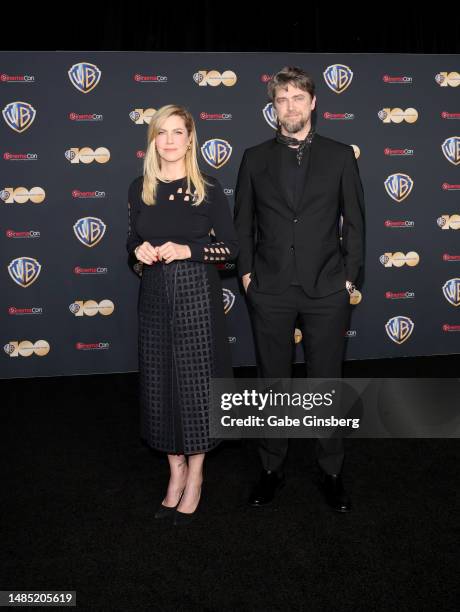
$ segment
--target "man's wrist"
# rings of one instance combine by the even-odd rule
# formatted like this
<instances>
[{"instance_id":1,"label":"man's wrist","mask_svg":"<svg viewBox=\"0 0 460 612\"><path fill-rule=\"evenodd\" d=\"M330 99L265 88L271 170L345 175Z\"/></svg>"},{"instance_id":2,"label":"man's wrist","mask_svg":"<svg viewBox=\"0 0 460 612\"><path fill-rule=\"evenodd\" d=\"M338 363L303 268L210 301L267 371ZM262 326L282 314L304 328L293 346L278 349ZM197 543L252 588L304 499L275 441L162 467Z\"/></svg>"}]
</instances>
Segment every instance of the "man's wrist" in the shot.
<instances>
[{"instance_id":1,"label":"man's wrist","mask_svg":"<svg viewBox=\"0 0 460 612\"><path fill-rule=\"evenodd\" d=\"M351 293L356 289L355 284L348 280L346 282L346 289Z\"/></svg>"}]
</instances>

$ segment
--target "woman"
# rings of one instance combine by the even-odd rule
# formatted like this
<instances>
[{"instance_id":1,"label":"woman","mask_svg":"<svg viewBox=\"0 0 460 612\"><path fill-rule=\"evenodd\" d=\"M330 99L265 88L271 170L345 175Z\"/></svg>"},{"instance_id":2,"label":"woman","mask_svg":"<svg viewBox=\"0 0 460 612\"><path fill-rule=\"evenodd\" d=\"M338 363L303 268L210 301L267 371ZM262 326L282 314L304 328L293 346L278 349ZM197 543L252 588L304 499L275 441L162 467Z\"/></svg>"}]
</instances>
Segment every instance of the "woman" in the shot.
<instances>
[{"instance_id":1,"label":"woman","mask_svg":"<svg viewBox=\"0 0 460 612\"><path fill-rule=\"evenodd\" d=\"M142 436L151 447L169 454L170 477L166 495L155 516L161 518L174 515L174 524L188 523L194 517L200 500L205 453L215 447L221 440L209 438L209 377L232 377L232 368L224 317L221 281L214 264L236 258L238 244L228 203L220 184L216 179L200 172L197 156L197 137L193 117L183 106L167 105L156 111L149 124L143 174L132 182L129 188L129 222L127 244L128 252L134 254L142 268L139 302L139 371ZM215 238L212 243L209 234L212 228Z\"/></svg>"}]
</instances>

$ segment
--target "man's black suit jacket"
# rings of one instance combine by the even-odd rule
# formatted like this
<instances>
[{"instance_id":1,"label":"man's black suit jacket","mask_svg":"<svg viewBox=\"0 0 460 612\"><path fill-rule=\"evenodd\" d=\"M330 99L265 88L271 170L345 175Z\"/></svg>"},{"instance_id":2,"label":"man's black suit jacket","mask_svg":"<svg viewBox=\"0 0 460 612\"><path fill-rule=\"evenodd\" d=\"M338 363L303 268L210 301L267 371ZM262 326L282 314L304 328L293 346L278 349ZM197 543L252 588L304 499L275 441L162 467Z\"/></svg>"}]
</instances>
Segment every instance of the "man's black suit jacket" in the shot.
<instances>
[{"instance_id":1,"label":"man's black suit jacket","mask_svg":"<svg viewBox=\"0 0 460 612\"><path fill-rule=\"evenodd\" d=\"M343 289L347 280L357 283L360 279L364 261L365 242L364 194L353 147L315 133L311 146L304 191L294 210L286 185L281 184L280 146L275 138L245 150L239 170L235 194L234 219L240 247L237 265L239 276L249 273L256 289L266 293L279 294L290 285L294 271L293 258L297 267L298 282L310 297L322 297ZM342 240L339 239L339 214L343 215Z\"/></svg>"}]
</instances>

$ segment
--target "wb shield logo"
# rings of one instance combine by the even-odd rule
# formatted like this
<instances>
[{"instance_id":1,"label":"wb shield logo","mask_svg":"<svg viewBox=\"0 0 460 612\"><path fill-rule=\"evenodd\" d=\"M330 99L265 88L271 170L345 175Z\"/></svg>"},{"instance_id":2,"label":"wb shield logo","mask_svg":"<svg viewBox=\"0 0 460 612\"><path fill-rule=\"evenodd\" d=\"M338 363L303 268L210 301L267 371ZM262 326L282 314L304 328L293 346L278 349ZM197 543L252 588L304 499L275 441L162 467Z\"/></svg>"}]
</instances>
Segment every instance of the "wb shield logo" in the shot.
<instances>
[{"instance_id":1,"label":"wb shield logo","mask_svg":"<svg viewBox=\"0 0 460 612\"><path fill-rule=\"evenodd\" d=\"M73 227L76 236L86 247L93 247L98 244L104 235L106 230L106 224L101 219L93 217L86 217L78 220Z\"/></svg>"},{"instance_id":2,"label":"wb shield logo","mask_svg":"<svg viewBox=\"0 0 460 612\"><path fill-rule=\"evenodd\" d=\"M324 80L328 86L334 93L339 94L343 93L350 85L353 77L353 72L348 66L339 64L328 66L323 73Z\"/></svg>"},{"instance_id":3,"label":"wb shield logo","mask_svg":"<svg viewBox=\"0 0 460 612\"><path fill-rule=\"evenodd\" d=\"M226 141L222 139L213 139L207 141L202 145L201 150L203 156L207 163L216 169L218 169L227 163L230 158L232 151L232 146Z\"/></svg>"},{"instance_id":4,"label":"wb shield logo","mask_svg":"<svg viewBox=\"0 0 460 612\"><path fill-rule=\"evenodd\" d=\"M442 149L443 153L448 161L455 165L460 164L460 137L455 136L449 138L444 141L442 145Z\"/></svg>"},{"instance_id":5,"label":"wb shield logo","mask_svg":"<svg viewBox=\"0 0 460 612\"><path fill-rule=\"evenodd\" d=\"M223 296L224 312L226 315L230 311L233 306L235 302L235 296L233 292L226 288L222 288Z\"/></svg>"},{"instance_id":6,"label":"wb shield logo","mask_svg":"<svg viewBox=\"0 0 460 612\"><path fill-rule=\"evenodd\" d=\"M396 343L401 344L407 340L410 336L414 328L414 324L412 320L408 317L402 316L395 316L387 321L385 325L385 329L390 339Z\"/></svg>"},{"instance_id":7,"label":"wb shield logo","mask_svg":"<svg viewBox=\"0 0 460 612\"><path fill-rule=\"evenodd\" d=\"M98 85L101 77L101 72L97 66L93 64L85 62L81 62L72 66L68 72L71 83L82 93L88 93Z\"/></svg>"},{"instance_id":8,"label":"wb shield logo","mask_svg":"<svg viewBox=\"0 0 460 612\"><path fill-rule=\"evenodd\" d=\"M411 193L414 183L410 176L402 173L397 173L392 175L388 176L384 183L387 194L394 200L397 202L403 201Z\"/></svg>"},{"instance_id":9,"label":"wb shield logo","mask_svg":"<svg viewBox=\"0 0 460 612\"><path fill-rule=\"evenodd\" d=\"M276 113L275 111L272 103L268 103L264 108L263 111L263 115L266 121L272 129L277 129L277 120Z\"/></svg>"},{"instance_id":10,"label":"wb shield logo","mask_svg":"<svg viewBox=\"0 0 460 612\"><path fill-rule=\"evenodd\" d=\"M452 305L456 307L460 306L460 278L452 278L443 285L442 289L444 296L448 302Z\"/></svg>"},{"instance_id":11,"label":"wb shield logo","mask_svg":"<svg viewBox=\"0 0 460 612\"><path fill-rule=\"evenodd\" d=\"M29 128L33 122L36 116L36 110L28 102L16 101L8 104L2 111L4 119L9 127L19 133L23 132Z\"/></svg>"},{"instance_id":12,"label":"wb shield logo","mask_svg":"<svg viewBox=\"0 0 460 612\"><path fill-rule=\"evenodd\" d=\"M15 283L24 288L30 286L39 276L42 266L36 259L29 257L20 257L11 261L8 267L8 272Z\"/></svg>"}]
</instances>

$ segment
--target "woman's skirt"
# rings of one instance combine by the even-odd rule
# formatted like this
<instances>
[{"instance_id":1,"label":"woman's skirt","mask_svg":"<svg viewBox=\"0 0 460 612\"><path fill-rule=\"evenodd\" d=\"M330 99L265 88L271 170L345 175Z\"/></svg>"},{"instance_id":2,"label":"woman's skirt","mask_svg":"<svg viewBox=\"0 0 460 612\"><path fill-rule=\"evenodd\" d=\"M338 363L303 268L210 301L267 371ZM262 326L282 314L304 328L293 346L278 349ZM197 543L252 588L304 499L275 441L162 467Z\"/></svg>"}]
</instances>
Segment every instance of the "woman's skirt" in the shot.
<instances>
[{"instance_id":1,"label":"woman's skirt","mask_svg":"<svg viewBox=\"0 0 460 612\"><path fill-rule=\"evenodd\" d=\"M138 307L139 319L139 388L141 419L141 436L152 448L172 454L193 454L207 452L219 444L220 439L210 437L210 377L226 378L233 376L223 302L221 281L217 269L211 264L177 259L169 264L158 262L151 265L143 265Z\"/></svg>"}]
</instances>

